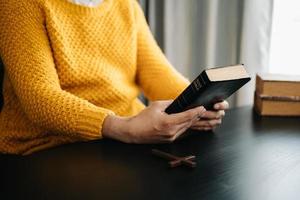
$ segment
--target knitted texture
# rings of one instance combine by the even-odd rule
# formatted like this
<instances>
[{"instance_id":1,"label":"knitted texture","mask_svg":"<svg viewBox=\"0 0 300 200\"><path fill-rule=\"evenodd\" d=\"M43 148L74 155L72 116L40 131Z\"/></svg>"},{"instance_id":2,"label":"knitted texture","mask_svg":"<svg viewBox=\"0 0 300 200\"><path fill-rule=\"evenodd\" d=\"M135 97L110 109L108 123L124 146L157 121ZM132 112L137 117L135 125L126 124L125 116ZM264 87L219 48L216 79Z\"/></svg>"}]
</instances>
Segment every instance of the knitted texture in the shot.
<instances>
[{"instance_id":1,"label":"knitted texture","mask_svg":"<svg viewBox=\"0 0 300 200\"><path fill-rule=\"evenodd\" d=\"M162 53L151 34L139 4L134 0L104 0L98 7L87 7L74 4L66 0L0 0L0 54L5 64L5 73L3 90L4 98L4 106L0 116L0 152L18 154L29 154L36 151L61 144L82 141L101 139L102 125L106 116L113 114L124 116L132 116L140 112L144 107L137 97L141 89L150 100L174 99L187 85L188 81L173 68Z\"/></svg>"}]
</instances>

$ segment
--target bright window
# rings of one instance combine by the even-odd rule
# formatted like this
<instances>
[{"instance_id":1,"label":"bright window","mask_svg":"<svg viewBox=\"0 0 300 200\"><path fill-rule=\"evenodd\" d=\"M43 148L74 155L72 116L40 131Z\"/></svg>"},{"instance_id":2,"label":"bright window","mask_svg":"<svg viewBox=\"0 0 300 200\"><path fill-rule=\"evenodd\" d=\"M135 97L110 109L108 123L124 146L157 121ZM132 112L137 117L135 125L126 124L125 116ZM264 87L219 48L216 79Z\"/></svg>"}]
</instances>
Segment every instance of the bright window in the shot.
<instances>
[{"instance_id":1,"label":"bright window","mask_svg":"<svg viewBox=\"0 0 300 200\"><path fill-rule=\"evenodd\" d=\"M300 74L300 0L274 0L273 21L272 28L271 43L269 69L270 73L295 74Z\"/></svg>"}]
</instances>

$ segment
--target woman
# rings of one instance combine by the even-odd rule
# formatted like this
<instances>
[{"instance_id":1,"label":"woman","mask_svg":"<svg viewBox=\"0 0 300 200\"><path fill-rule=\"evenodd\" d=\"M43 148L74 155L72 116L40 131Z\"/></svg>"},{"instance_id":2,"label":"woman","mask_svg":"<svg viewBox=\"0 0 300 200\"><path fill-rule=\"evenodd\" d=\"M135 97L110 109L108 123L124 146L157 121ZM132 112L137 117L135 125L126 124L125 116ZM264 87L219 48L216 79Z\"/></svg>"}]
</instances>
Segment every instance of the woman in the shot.
<instances>
[{"instance_id":1,"label":"woman","mask_svg":"<svg viewBox=\"0 0 300 200\"><path fill-rule=\"evenodd\" d=\"M0 0L0 53L5 66L5 74L3 90L4 98L4 105L0 117L0 151L4 153L27 154L40 150L58 145L72 142L93 140L107 137L129 143L153 143L173 141L187 129L192 128L199 130L209 130L220 124L225 110L228 106L227 101L215 105L216 112L206 111L202 106L177 114L167 115L164 110L179 93L190 83L172 67L159 48L150 32L139 4L134 0L93 0L91 4L86 1L62 0ZM146 108L137 98L140 90L153 102Z\"/></svg>"}]
</instances>

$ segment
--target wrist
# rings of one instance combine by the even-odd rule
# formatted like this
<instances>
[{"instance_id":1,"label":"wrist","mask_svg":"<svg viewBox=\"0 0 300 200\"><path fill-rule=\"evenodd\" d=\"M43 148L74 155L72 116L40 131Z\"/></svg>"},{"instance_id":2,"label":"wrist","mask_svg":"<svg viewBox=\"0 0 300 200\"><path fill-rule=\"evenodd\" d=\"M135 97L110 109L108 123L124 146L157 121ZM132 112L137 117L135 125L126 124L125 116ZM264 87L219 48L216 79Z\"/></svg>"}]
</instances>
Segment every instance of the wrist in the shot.
<instances>
[{"instance_id":1,"label":"wrist","mask_svg":"<svg viewBox=\"0 0 300 200\"><path fill-rule=\"evenodd\" d=\"M103 123L102 132L102 136L105 137L120 140L124 141L125 137L130 134L129 133L130 128L129 127L129 118L127 117L123 117L112 115L108 115L105 119Z\"/></svg>"}]
</instances>

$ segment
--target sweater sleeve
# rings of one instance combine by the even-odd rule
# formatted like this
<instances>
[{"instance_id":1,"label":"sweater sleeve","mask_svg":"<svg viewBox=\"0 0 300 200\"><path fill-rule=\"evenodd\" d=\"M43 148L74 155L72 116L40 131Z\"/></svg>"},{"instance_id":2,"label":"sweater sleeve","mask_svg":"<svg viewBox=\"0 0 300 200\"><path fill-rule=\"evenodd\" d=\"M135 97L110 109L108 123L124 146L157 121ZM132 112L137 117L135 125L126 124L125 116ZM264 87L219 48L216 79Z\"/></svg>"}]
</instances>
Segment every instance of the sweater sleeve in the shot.
<instances>
[{"instance_id":1,"label":"sweater sleeve","mask_svg":"<svg viewBox=\"0 0 300 200\"><path fill-rule=\"evenodd\" d=\"M139 5L137 1L134 0L135 14L137 29L137 38L138 42L137 51L137 82L142 89L146 97L152 100L174 99L189 85L189 81L178 72L172 66L168 61L156 42L149 28L142 10Z\"/></svg>"},{"instance_id":2,"label":"sweater sleeve","mask_svg":"<svg viewBox=\"0 0 300 200\"><path fill-rule=\"evenodd\" d=\"M30 121L48 131L66 135L84 140L95 139L101 138L101 130L103 121L108 114L113 114L112 111L99 107L66 91L61 88L52 53L45 26L43 10L36 0L10 0L8 1L0 0L0 54L4 62L5 70L23 110Z\"/></svg>"}]
</instances>

